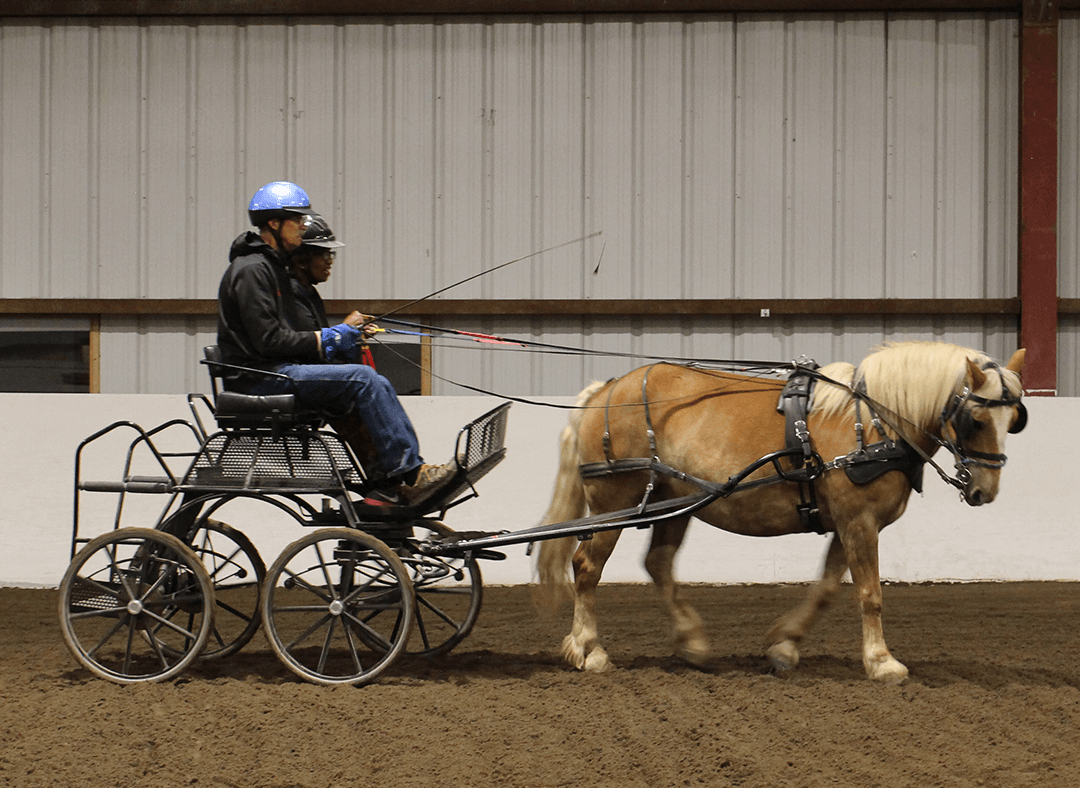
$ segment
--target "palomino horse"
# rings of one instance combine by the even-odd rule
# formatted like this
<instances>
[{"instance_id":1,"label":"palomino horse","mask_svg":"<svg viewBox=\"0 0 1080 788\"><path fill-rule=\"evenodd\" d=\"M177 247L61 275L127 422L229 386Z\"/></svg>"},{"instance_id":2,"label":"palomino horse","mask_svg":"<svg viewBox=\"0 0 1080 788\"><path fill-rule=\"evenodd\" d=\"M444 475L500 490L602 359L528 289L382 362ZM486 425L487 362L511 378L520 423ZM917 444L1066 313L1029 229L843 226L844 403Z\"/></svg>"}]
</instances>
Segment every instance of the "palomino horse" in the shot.
<instances>
[{"instance_id":1,"label":"palomino horse","mask_svg":"<svg viewBox=\"0 0 1080 788\"><path fill-rule=\"evenodd\" d=\"M1026 421L1019 376L1026 352L1019 349L1004 368L977 351L942 343L892 343L870 354L858 367L838 362L811 373L817 382L801 437L812 446L809 481L789 481L780 466L765 466L746 475L747 485L716 498L692 515L713 526L744 535L771 536L807 531L806 494L811 485L816 507L815 529L831 534L822 577L802 604L783 615L770 629L768 655L775 670L795 667L799 658L798 646L809 625L837 592L845 571L849 569L862 617L862 659L869 678L886 682L901 682L909 671L887 650L881 626L882 599L878 563L878 532L903 514L913 483L918 485L922 466L941 445L953 452L959 471L953 482L972 507L992 502L998 493L1005 432L1018 432ZM643 504L702 492L701 480L716 487L785 445L785 417L777 411L783 381L664 363L640 368L623 377L585 389L561 437L560 463L553 499L543 523L554 523L637 507ZM573 564L574 626L562 645L566 660L580 669L602 671L612 666L598 639L594 602L596 586L622 531L610 528L578 543L574 536L542 541L539 554L540 599L555 600L568 581L567 565ZM679 596L671 568L691 516L676 515L654 521L645 567L671 611L677 652L694 664L708 666L709 650L699 615ZM842 470L862 442L862 420L867 419L866 434L881 433L879 446L900 447L912 459L905 472L890 470L872 478ZM665 473L650 473L641 459L627 463L626 458L644 458L665 467ZM751 483L771 474L772 482ZM601 470L581 477L583 469ZM603 462L614 470L603 474Z\"/></svg>"}]
</instances>

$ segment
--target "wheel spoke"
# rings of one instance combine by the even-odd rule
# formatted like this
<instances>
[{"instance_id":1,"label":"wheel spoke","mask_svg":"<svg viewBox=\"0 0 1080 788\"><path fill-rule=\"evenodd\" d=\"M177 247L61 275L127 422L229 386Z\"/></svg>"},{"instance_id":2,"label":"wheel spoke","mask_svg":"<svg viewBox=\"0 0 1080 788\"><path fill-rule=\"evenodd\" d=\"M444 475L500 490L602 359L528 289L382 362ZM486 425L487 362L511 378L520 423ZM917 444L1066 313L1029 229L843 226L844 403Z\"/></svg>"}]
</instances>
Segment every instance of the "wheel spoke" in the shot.
<instances>
[{"instance_id":1,"label":"wheel spoke","mask_svg":"<svg viewBox=\"0 0 1080 788\"><path fill-rule=\"evenodd\" d=\"M319 562L319 566L323 574L326 586L331 592L330 599L336 599L337 590L330 576L327 563L323 555L321 546L317 541L314 546Z\"/></svg>"},{"instance_id":2,"label":"wheel spoke","mask_svg":"<svg viewBox=\"0 0 1080 788\"><path fill-rule=\"evenodd\" d=\"M342 622L343 632L354 667L357 674L361 674L364 669L357 646L355 642L350 628L346 622Z\"/></svg>"},{"instance_id":3,"label":"wheel spoke","mask_svg":"<svg viewBox=\"0 0 1080 788\"><path fill-rule=\"evenodd\" d=\"M387 650L392 646L392 641L388 640L375 630L369 626L350 612L344 614L359 628L363 630L366 635L377 643L381 649Z\"/></svg>"},{"instance_id":4,"label":"wheel spoke","mask_svg":"<svg viewBox=\"0 0 1080 788\"><path fill-rule=\"evenodd\" d=\"M127 640L123 665L125 674L129 675L132 673L131 666L135 628L136 623L132 617L128 617Z\"/></svg>"},{"instance_id":5,"label":"wheel spoke","mask_svg":"<svg viewBox=\"0 0 1080 788\"><path fill-rule=\"evenodd\" d=\"M87 652L91 658L127 623L129 617L126 611L105 633L94 647Z\"/></svg>"},{"instance_id":6,"label":"wheel spoke","mask_svg":"<svg viewBox=\"0 0 1080 788\"><path fill-rule=\"evenodd\" d=\"M434 605L429 598L431 593L429 590L428 594L422 595L418 594L417 603L421 605L429 610L449 625L456 626L458 622L454 621L451 617L440 608ZM459 596L467 594L467 592L462 591L455 594ZM418 619L422 621L422 616Z\"/></svg>"},{"instance_id":7,"label":"wheel spoke","mask_svg":"<svg viewBox=\"0 0 1080 788\"><path fill-rule=\"evenodd\" d=\"M145 609L143 614L159 623L159 625L169 628L186 639L191 638L193 641L197 634L190 628L184 628L174 622L170 619L162 616L151 610ZM147 631L154 643L157 643L157 639L153 637L148 626ZM154 631L160 631L160 626L159 628Z\"/></svg>"},{"instance_id":8,"label":"wheel spoke","mask_svg":"<svg viewBox=\"0 0 1080 788\"><path fill-rule=\"evenodd\" d=\"M286 645L284 647L287 652L290 652L314 633L334 616L328 613ZM285 610L298 609L296 608L286 608ZM275 608L275 612L279 612L280 609Z\"/></svg>"},{"instance_id":9,"label":"wheel spoke","mask_svg":"<svg viewBox=\"0 0 1080 788\"><path fill-rule=\"evenodd\" d=\"M223 610L246 622L253 620L253 616L250 615L219 599L215 600L215 601L218 608Z\"/></svg>"},{"instance_id":10,"label":"wheel spoke","mask_svg":"<svg viewBox=\"0 0 1080 788\"><path fill-rule=\"evenodd\" d=\"M170 666L169 662L166 655L163 651L159 640L152 635L149 625L144 623L142 628L156 655L163 670L167 670Z\"/></svg>"},{"instance_id":11,"label":"wheel spoke","mask_svg":"<svg viewBox=\"0 0 1080 788\"><path fill-rule=\"evenodd\" d=\"M336 616L331 618L324 640L318 663L318 673L325 673L326 661L331 648L334 631L338 622Z\"/></svg>"},{"instance_id":12,"label":"wheel spoke","mask_svg":"<svg viewBox=\"0 0 1080 788\"><path fill-rule=\"evenodd\" d=\"M328 593L323 592L322 588L314 585L310 583L300 575L287 568L283 572L299 586L312 593L329 604L334 599L333 595ZM327 587L333 588L332 584L328 582Z\"/></svg>"}]
</instances>

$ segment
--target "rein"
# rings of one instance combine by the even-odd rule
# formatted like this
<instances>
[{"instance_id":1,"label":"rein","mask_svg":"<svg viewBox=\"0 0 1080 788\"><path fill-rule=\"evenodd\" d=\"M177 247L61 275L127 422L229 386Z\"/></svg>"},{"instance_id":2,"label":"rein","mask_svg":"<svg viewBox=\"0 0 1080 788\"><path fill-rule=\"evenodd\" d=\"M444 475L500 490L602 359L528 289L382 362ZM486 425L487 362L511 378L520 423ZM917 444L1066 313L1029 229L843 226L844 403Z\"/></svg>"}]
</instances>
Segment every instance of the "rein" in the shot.
<instances>
[{"instance_id":1,"label":"rein","mask_svg":"<svg viewBox=\"0 0 1080 788\"><path fill-rule=\"evenodd\" d=\"M504 344L546 353L629 358L679 364L704 371L720 370L738 374L775 374L787 370L791 376L801 374L844 390L856 401L856 451L823 463L819 457L800 473L780 472L766 480L757 480L753 484L786 481L808 482L825 471L848 466L862 458L869 458L861 412L862 405L868 408L872 425L891 450L896 447L885 435L882 424L890 427L922 462L931 466L943 481L963 493L972 478L968 466L1002 468L1007 460L1006 455L986 453L964 447L961 435L971 415L964 406L969 403L985 407L1018 407L1019 415L1010 432L1019 432L1027 422L1026 409L1019 398L1009 394L1000 365L990 360L981 368L998 370L1005 396L996 400L974 394L969 387L953 397L939 418L940 438L869 397L862 379L852 386L822 374L815 363L804 357L791 362L667 357L586 349L435 327L398 320L387 321L432 332L448 333L491 344ZM654 447L652 459L616 460L606 463L595 463L587 469L590 475L607 474L627 463L626 470L650 470L650 492L657 473L682 478L658 460ZM905 431L898 426L898 422L906 422L908 426L926 435L939 446L945 448L956 457L957 476L951 476L924 450L904 438ZM543 402L504 394L458 382L441 376L435 376L440 380L476 393L530 405L568 410L603 407L606 411L612 404L582 406ZM691 477L684 479L713 494L728 495L738 486L717 485ZM957 440L945 438L946 425L952 427ZM646 372L643 382L643 401L646 405L646 420L649 415L644 388L649 377ZM780 458L769 455L774 465ZM797 460L796 452L789 455Z\"/></svg>"}]
</instances>

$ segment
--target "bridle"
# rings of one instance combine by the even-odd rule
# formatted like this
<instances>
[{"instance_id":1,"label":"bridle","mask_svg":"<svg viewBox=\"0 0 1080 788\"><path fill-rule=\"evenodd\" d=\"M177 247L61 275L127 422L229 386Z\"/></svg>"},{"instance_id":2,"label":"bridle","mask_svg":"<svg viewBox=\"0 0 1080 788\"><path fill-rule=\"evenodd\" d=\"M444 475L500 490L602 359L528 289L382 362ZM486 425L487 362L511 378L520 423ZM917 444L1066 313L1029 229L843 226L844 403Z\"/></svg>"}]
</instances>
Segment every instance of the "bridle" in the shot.
<instances>
[{"instance_id":1,"label":"bridle","mask_svg":"<svg viewBox=\"0 0 1080 788\"><path fill-rule=\"evenodd\" d=\"M969 403L986 408L1017 407L1017 418L1007 431L1012 435L1021 432L1027 424L1027 411L1019 395L1012 395L1005 383L1004 376L999 365L992 361L982 366L982 370L996 370L1001 381L1003 394L1000 398L991 399L977 395L967 386L952 398L942 411L940 418L940 438L935 438L936 442L950 451L956 459L958 481L966 487L971 479L970 466L1000 470L1006 464L1007 456L1002 453L988 453L964 447L963 443L965 436L970 436L977 427L969 408L965 406ZM946 426L950 427L955 439L950 440L946 435Z\"/></svg>"}]
</instances>

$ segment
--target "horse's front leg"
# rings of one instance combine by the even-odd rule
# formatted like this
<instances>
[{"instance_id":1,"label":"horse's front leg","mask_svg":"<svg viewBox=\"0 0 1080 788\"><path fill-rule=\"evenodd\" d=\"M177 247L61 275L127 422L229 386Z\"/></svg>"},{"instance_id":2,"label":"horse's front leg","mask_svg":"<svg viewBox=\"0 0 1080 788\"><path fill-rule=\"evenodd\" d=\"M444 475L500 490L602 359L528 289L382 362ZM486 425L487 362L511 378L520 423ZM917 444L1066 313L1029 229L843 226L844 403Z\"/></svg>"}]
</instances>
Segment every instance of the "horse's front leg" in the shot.
<instances>
[{"instance_id":1,"label":"horse's front leg","mask_svg":"<svg viewBox=\"0 0 1080 788\"><path fill-rule=\"evenodd\" d=\"M587 671L602 672L613 668L607 653L599 643L595 606L596 591L603 569L617 542L622 531L614 530L594 534L591 538L581 542L572 559L575 586L574 591L574 611L572 631L564 640L562 646L563 657L576 668Z\"/></svg>"},{"instance_id":2,"label":"horse's front leg","mask_svg":"<svg viewBox=\"0 0 1080 788\"><path fill-rule=\"evenodd\" d=\"M803 602L777 619L767 635L768 648L767 654L774 670L778 672L794 668L799 662L799 646L808 628L833 599L840 587L841 581L848 566L843 544L835 534L830 539L821 579L813 585Z\"/></svg>"},{"instance_id":3,"label":"horse's front leg","mask_svg":"<svg viewBox=\"0 0 1080 788\"><path fill-rule=\"evenodd\" d=\"M867 516L858 518L843 532L842 536L858 604L861 612L863 641L862 650L863 662L868 678L890 684L900 683L908 677L908 669L891 655L885 643L882 626L882 597L878 558L878 529L876 523L867 522L873 518Z\"/></svg>"},{"instance_id":4,"label":"horse's front leg","mask_svg":"<svg viewBox=\"0 0 1080 788\"><path fill-rule=\"evenodd\" d=\"M673 623L676 653L694 665L707 666L711 659L711 653L700 617L690 605L680 598L673 573L674 558L684 538L690 518L683 518L654 525L650 547L645 560L645 566L659 592L669 608Z\"/></svg>"}]
</instances>

